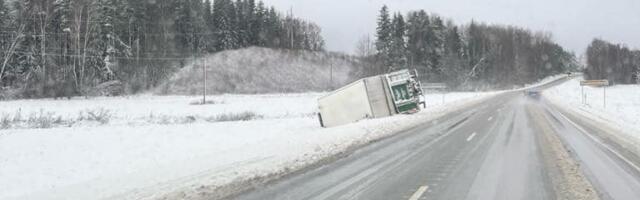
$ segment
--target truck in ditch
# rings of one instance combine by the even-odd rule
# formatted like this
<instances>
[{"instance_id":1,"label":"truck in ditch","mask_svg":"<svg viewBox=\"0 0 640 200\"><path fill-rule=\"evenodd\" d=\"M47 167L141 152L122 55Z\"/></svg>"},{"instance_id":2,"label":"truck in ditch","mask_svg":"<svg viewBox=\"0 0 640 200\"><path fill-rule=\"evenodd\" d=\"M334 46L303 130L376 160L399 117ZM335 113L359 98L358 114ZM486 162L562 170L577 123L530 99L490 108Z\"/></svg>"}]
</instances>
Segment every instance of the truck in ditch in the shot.
<instances>
[{"instance_id":1,"label":"truck in ditch","mask_svg":"<svg viewBox=\"0 0 640 200\"><path fill-rule=\"evenodd\" d=\"M425 103L421 101L422 92L416 71L402 70L387 74L379 75L361 79L334 91L318 99L319 111L318 116L322 127L331 127L356 122L363 119L385 117L398 114L414 113L420 111L420 104Z\"/></svg>"}]
</instances>

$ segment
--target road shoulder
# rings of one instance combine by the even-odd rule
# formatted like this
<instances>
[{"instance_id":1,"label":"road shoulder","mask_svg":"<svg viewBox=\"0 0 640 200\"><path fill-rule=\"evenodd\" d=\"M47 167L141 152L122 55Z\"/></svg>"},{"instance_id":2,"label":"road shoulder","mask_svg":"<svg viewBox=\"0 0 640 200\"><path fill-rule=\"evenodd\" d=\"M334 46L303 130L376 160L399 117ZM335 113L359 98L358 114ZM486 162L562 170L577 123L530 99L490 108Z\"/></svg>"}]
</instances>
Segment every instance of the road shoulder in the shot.
<instances>
[{"instance_id":1,"label":"road shoulder","mask_svg":"<svg viewBox=\"0 0 640 200\"><path fill-rule=\"evenodd\" d=\"M580 166L571 156L569 151L565 147L561 140L552 129L550 120L538 109L533 109L527 108L530 117L538 124L539 129L536 137L542 156L544 164L546 167L548 176L551 178L556 195L556 199L564 200L583 199L599 199L597 194L593 186L581 171Z\"/></svg>"}]
</instances>

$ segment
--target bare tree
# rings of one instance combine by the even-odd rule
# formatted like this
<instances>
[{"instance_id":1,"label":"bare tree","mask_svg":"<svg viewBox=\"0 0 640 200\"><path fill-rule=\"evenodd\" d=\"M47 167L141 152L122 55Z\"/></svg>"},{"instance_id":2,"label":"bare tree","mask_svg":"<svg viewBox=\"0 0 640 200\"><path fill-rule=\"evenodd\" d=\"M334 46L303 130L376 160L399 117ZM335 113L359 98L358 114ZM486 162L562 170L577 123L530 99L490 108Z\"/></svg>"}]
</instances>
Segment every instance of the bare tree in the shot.
<instances>
[{"instance_id":1,"label":"bare tree","mask_svg":"<svg viewBox=\"0 0 640 200\"><path fill-rule=\"evenodd\" d=\"M360 38L356 44L356 55L362 57L367 57L375 55L375 44L374 42L369 35L365 35Z\"/></svg>"},{"instance_id":2,"label":"bare tree","mask_svg":"<svg viewBox=\"0 0 640 200\"><path fill-rule=\"evenodd\" d=\"M25 24L21 24L15 33L10 40L11 41L9 45L0 47L4 54L2 62L2 66L0 69L0 80L2 80L6 71L6 67L9 61L13 56L18 45L22 40L24 37L24 30L26 25Z\"/></svg>"}]
</instances>

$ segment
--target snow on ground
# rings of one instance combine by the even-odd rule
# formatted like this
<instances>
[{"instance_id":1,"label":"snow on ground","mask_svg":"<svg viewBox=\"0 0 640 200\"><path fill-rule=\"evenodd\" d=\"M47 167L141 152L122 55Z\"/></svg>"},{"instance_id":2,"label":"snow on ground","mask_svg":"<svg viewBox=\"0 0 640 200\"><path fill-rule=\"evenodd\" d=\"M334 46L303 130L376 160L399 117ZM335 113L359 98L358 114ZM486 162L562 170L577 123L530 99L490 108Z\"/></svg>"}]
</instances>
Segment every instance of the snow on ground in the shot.
<instances>
[{"instance_id":1,"label":"snow on ground","mask_svg":"<svg viewBox=\"0 0 640 200\"><path fill-rule=\"evenodd\" d=\"M543 92L543 96L552 102L560 105L564 108L567 108L580 113L596 120L625 129L624 133L637 139L640 140L640 85L617 85L606 88L606 107L604 99L605 93L604 88L584 87L584 94L586 98L586 104L582 104L582 88L580 85L581 78L574 78L562 84Z\"/></svg>"},{"instance_id":2,"label":"snow on ground","mask_svg":"<svg viewBox=\"0 0 640 200\"><path fill-rule=\"evenodd\" d=\"M213 96L209 98L224 103L200 106L189 105L196 97L169 97L143 96L124 98L110 98L62 100L27 100L0 102L0 113L31 112L52 112L71 117L82 110L100 108L109 109L113 114L113 120L106 125L88 126L57 127L46 129L0 129L0 199L129 199L152 198L177 191L193 191L200 186L221 186L235 182L301 168L318 161L344 151L351 147L386 137L429 119L433 119L462 106L496 94L492 93L451 93L446 96L445 105L441 105L441 96L437 94L427 94L428 108L415 115L400 115L383 119L365 120L361 122L333 128L320 128L314 113L317 109L316 99L321 93L278 95L231 95ZM211 116L224 113L246 111L255 112L266 117L250 121L220 122L212 123L200 120L189 123L177 124L125 123L129 120L138 120L152 113L179 117L189 115Z\"/></svg>"},{"instance_id":3,"label":"snow on ground","mask_svg":"<svg viewBox=\"0 0 640 200\"><path fill-rule=\"evenodd\" d=\"M77 98L70 100L55 100L51 99L41 100L21 100L0 102L0 117L6 116L11 120L17 116L26 120L31 116L43 113L69 121L76 121L87 112L104 110L109 114L109 125L134 125L147 124L151 122L158 123L168 123L191 116L196 119L200 120L222 114L233 114L245 112L252 112L264 118L274 118L301 117L315 114L315 100L322 93L306 93L303 94L242 95L229 95L209 96L206 100L215 102L215 104L201 105L190 105L202 100L202 96L137 96L117 98L110 98L104 97L87 99ZM76 123L71 126L83 126L96 124Z\"/></svg>"}]
</instances>

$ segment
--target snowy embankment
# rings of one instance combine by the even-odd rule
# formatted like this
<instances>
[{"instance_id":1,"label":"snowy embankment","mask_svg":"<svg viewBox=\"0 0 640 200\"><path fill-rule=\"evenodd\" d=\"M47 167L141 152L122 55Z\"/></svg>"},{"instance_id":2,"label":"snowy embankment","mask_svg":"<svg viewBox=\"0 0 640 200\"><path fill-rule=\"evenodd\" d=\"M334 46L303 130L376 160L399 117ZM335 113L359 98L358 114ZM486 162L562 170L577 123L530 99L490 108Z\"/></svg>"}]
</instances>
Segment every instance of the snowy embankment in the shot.
<instances>
[{"instance_id":1,"label":"snowy embankment","mask_svg":"<svg viewBox=\"0 0 640 200\"><path fill-rule=\"evenodd\" d=\"M14 114L45 113L72 119L85 110L99 109L109 111L110 120L106 123L74 123L69 127L59 126L43 129L31 129L23 127L0 129L0 199L152 199L168 196L177 199L199 196L213 189L297 170L346 151L351 148L390 136L398 132L495 94L491 93L449 93L444 106L431 106L416 115L400 115L383 119L365 120L361 122L333 128L320 128L314 113L317 109L316 99L321 93L278 95L225 95L208 97L219 103L208 105L188 105L198 97L165 97L145 96L126 98L110 98L63 100L28 100L0 102L0 113L15 118ZM204 119L208 116L251 111L260 117L247 121L212 122ZM164 124L148 121L149 116L167 116L171 118L190 118L195 115L195 120ZM427 99L441 104L441 98L439 94L427 95ZM220 195L225 195L223 190L215 190Z\"/></svg>"},{"instance_id":2,"label":"snowy embankment","mask_svg":"<svg viewBox=\"0 0 640 200\"><path fill-rule=\"evenodd\" d=\"M543 92L543 96L547 99L561 107L577 113L589 118L621 130L621 136L625 137L630 136L630 139L636 140L636 143L640 144L640 85L617 85L606 88L606 107L604 98L605 94L604 88L584 87L585 104L581 98L583 89L580 85L581 78L574 78L562 84L549 89Z\"/></svg>"},{"instance_id":3,"label":"snowy embankment","mask_svg":"<svg viewBox=\"0 0 640 200\"><path fill-rule=\"evenodd\" d=\"M568 76L565 74L557 74L559 75L555 75L544 78L532 84L527 84L523 87L515 90L524 90L533 88L545 85L563 78L565 78Z\"/></svg>"}]
</instances>

